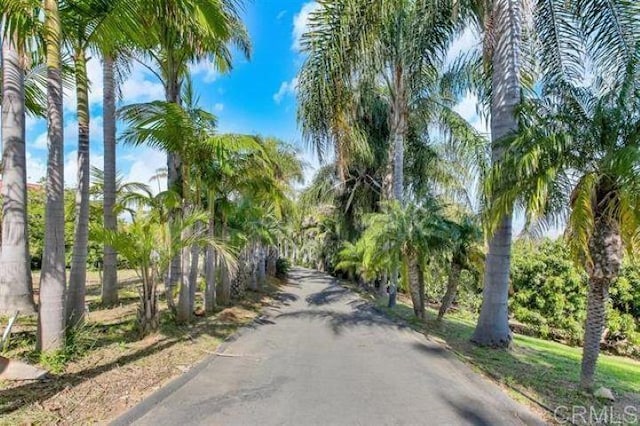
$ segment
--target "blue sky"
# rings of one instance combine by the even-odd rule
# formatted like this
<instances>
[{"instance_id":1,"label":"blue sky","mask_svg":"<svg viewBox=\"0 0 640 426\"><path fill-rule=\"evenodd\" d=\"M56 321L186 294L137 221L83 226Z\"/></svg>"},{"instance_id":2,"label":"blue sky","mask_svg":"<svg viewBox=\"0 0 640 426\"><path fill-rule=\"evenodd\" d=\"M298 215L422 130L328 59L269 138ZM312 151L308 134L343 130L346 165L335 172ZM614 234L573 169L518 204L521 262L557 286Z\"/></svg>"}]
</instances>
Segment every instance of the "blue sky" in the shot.
<instances>
[{"instance_id":1,"label":"blue sky","mask_svg":"<svg viewBox=\"0 0 640 426\"><path fill-rule=\"evenodd\" d=\"M308 179L312 174L318 160L302 143L296 120L296 101L295 96L296 76L303 59L299 49L299 39L305 28L308 15L317 5L313 0L253 0L246 3L244 17L253 45L253 53L250 60L235 54L233 71L221 76L207 63L194 64L191 68L196 91L200 96L201 106L215 113L218 118L219 132L234 132L251 133L277 137L300 148L302 157L309 166L305 172ZM127 181L148 183L158 168L165 166L166 158L163 153L144 147L135 148L118 145L118 168ZM87 65L92 86L90 96L92 121L91 128L91 164L102 169L102 72L99 58L92 58ZM123 96L119 105L163 99L163 88L150 71L134 62L131 73L121 87ZM44 178L46 167L46 129L44 121L28 118L27 123L27 152L28 180L34 182ZM73 90L65 92L65 186L72 187L76 185L77 125L75 114L75 96ZM477 100L471 95L459 102L457 110L479 129L487 129L475 113ZM452 55L471 48L478 43L478 38L468 31L452 45Z\"/></svg>"},{"instance_id":2,"label":"blue sky","mask_svg":"<svg viewBox=\"0 0 640 426\"><path fill-rule=\"evenodd\" d=\"M201 106L217 114L220 132L232 132L255 133L267 136L274 136L300 147L304 151L296 123L295 80L302 58L297 48L300 35L303 31L307 14L313 9L315 3L302 0L256 0L247 3L244 13L244 20L248 28L253 46L253 53L250 61L238 54L234 58L234 69L226 75L220 75L207 63L193 64L192 70L195 89L200 96ZM118 145L118 168L127 180L147 183L157 168L165 167L165 156L161 153L145 147L135 148ZM91 127L91 164L102 168L102 78L101 65L98 58L91 58L88 66L92 88L90 96L92 122ZM122 86L123 97L119 105L163 98L163 87L149 71L139 64L134 64L130 75ZM46 126L43 120L28 118L27 123L27 156L29 181L35 182L44 177L46 168ZM76 184L77 125L73 89L65 93L65 185L71 188ZM317 164L309 152L303 152L303 156L307 162Z\"/></svg>"}]
</instances>

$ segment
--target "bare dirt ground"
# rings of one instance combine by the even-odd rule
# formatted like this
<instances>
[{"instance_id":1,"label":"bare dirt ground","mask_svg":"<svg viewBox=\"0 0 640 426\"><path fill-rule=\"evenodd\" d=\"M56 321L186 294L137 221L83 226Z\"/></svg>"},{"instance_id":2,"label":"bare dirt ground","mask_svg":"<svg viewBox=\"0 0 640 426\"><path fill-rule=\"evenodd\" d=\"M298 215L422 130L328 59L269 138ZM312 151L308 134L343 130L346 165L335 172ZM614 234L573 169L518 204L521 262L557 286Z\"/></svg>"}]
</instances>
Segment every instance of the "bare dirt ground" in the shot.
<instances>
[{"instance_id":1,"label":"bare dirt ground","mask_svg":"<svg viewBox=\"0 0 640 426\"><path fill-rule=\"evenodd\" d=\"M133 271L122 271L121 276L121 305L111 309L102 309L97 302L99 295L99 276L90 276L88 286L88 320L85 326L75 334L68 344L71 350L55 359L39 359L34 352L36 317L21 317L14 328L10 345L4 355L16 359L25 359L33 363L37 362L54 373L53 379L42 382L0 382L0 424L74 424L103 423L114 418L172 379L184 373L197 363L215 351L218 345L239 327L252 321L264 307L274 302L271 296L277 292L280 282L272 280L261 293L248 292L244 299L208 318L199 317L189 326L176 326L164 308L160 332L139 341L136 335L134 324L138 299L136 287L138 282ZM6 325L6 318L0 324Z\"/></svg>"}]
</instances>

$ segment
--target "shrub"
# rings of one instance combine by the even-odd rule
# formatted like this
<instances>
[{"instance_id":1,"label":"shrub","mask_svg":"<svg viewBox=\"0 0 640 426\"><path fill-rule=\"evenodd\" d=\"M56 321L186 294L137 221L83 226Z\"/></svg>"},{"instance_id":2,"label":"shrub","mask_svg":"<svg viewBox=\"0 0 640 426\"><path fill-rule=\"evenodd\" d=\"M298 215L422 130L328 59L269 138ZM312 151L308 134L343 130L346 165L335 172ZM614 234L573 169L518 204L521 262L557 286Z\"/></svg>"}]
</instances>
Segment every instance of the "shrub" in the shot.
<instances>
[{"instance_id":1,"label":"shrub","mask_svg":"<svg viewBox=\"0 0 640 426\"><path fill-rule=\"evenodd\" d=\"M290 269L290 264L288 260L284 258L279 257L276 262L276 277L277 277L281 279L287 278L286 277Z\"/></svg>"}]
</instances>

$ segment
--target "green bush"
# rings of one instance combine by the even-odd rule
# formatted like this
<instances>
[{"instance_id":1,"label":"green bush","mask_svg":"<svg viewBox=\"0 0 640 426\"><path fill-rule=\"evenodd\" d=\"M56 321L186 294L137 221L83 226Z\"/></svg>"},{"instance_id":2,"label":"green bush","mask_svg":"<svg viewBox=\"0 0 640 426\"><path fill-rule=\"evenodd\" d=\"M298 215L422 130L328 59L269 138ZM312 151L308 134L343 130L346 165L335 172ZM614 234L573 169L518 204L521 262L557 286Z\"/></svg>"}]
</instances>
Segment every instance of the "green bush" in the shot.
<instances>
[{"instance_id":1,"label":"green bush","mask_svg":"<svg viewBox=\"0 0 640 426\"><path fill-rule=\"evenodd\" d=\"M573 262L566 243L562 239L554 240L547 240L539 242L519 241L514 244L512 255L510 310L514 318L542 337L548 336L574 344L581 344L583 337L588 283L586 273ZM620 277L611 287L606 329L606 344L612 349L625 353L636 351L640 345L640 265L634 265L627 261L622 269Z\"/></svg>"},{"instance_id":2,"label":"green bush","mask_svg":"<svg viewBox=\"0 0 640 426\"><path fill-rule=\"evenodd\" d=\"M277 277L281 279L287 278L286 277L290 269L290 264L288 260L284 258L279 257L276 262L276 277Z\"/></svg>"}]
</instances>

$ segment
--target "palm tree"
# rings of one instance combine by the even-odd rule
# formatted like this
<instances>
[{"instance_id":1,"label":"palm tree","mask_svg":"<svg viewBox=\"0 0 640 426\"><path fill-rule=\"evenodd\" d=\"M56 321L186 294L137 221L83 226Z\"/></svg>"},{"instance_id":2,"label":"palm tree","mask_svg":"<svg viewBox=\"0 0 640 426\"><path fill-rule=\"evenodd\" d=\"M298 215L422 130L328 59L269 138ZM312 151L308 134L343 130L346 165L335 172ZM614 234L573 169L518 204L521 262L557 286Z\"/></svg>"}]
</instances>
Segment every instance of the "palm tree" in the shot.
<instances>
[{"instance_id":1,"label":"palm tree","mask_svg":"<svg viewBox=\"0 0 640 426\"><path fill-rule=\"evenodd\" d=\"M112 246L135 268L139 271L142 281L141 301L138 311L138 329L142 337L158 330L159 323L159 313L157 301L158 297L157 287L162 271L166 270L175 254L194 245L205 244L213 245L231 269L234 265L234 261L226 247L213 239L207 238L205 232L189 232L188 238L181 238L184 230L193 228L195 224L206 220L206 212L192 212L187 215L182 215L179 222L167 222L165 212L171 208L179 199L176 195L169 192L163 192L156 196L138 197L141 204L146 206L147 211L135 216L133 222L121 231L115 232L108 230L103 231L102 238ZM172 226L178 226L178 229L168 229Z\"/></svg>"},{"instance_id":2,"label":"palm tree","mask_svg":"<svg viewBox=\"0 0 640 426\"><path fill-rule=\"evenodd\" d=\"M227 72L231 67L230 43L236 46L248 58L250 54L250 44L246 30L240 20L238 13L239 2L235 0L169 0L142 0L134 3L140 27L145 29L142 33L138 30L130 35L142 56L155 65L149 68L164 84L166 102L180 104L181 88L190 63L208 59L220 72ZM168 187L179 194L183 192L182 160L179 153L175 151L167 151ZM177 255L172 264L169 278L171 286L181 280L182 274L181 258Z\"/></svg>"},{"instance_id":3,"label":"palm tree","mask_svg":"<svg viewBox=\"0 0 640 426\"><path fill-rule=\"evenodd\" d=\"M482 263L484 262L483 239L482 229L473 218L467 215L462 218L459 222L450 222L449 227L450 237L449 248L451 260L446 292L442 299L437 318L440 322L455 299L458 290L460 275L463 270L467 270L473 272L482 270Z\"/></svg>"},{"instance_id":4,"label":"palm tree","mask_svg":"<svg viewBox=\"0 0 640 426\"><path fill-rule=\"evenodd\" d=\"M87 72L87 54L89 49L97 50L100 45L111 52L114 41L118 39L122 26L131 21L127 2L100 0L67 0L61 10L62 23L65 30L66 40L69 50L73 52L77 106L78 128L78 184L76 196L76 216L74 239L67 299L67 322L72 325L83 321L86 289L86 274L88 247L90 172L89 156L90 140L89 82Z\"/></svg>"},{"instance_id":5,"label":"palm tree","mask_svg":"<svg viewBox=\"0 0 640 426\"><path fill-rule=\"evenodd\" d=\"M113 212L116 199L116 94L115 61L111 53L105 52L103 59L103 125L104 167L103 218L105 230L113 232L117 231L117 215ZM107 306L114 306L118 302L117 279L117 253L112 246L104 243L103 276L101 298L102 303Z\"/></svg>"},{"instance_id":6,"label":"palm tree","mask_svg":"<svg viewBox=\"0 0 640 426\"><path fill-rule=\"evenodd\" d=\"M428 255L436 253L444 249L447 245L448 233L447 225L441 212L441 208L434 199L429 198L421 205L411 203L403 207L397 202L387 204L385 212L373 214L367 219L368 226L362 237L364 244L363 267L367 270L388 266L392 268L401 266L403 279L408 285L412 299L415 316L421 319L425 320L425 301L424 271Z\"/></svg>"},{"instance_id":7,"label":"palm tree","mask_svg":"<svg viewBox=\"0 0 640 426\"><path fill-rule=\"evenodd\" d=\"M36 311L33 295L28 239L27 208L27 190L25 136L25 116L26 110L24 58L28 35L35 20L32 15L35 10L16 6L25 5L10 5L2 14L3 25L2 50L2 143L2 179L0 193L2 197L2 244L0 248L0 312L6 313L18 311L25 313L32 313ZM26 22L28 26L20 26Z\"/></svg>"},{"instance_id":8,"label":"palm tree","mask_svg":"<svg viewBox=\"0 0 640 426\"><path fill-rule=\"evenodd\" d=\"M594 375L605 318L609 286L618 276L624 248L633 249L638 240L640 201L640 180L638 176L640 141L636 129L640 122L636 114L640 107L640 73L638 69L639 53L636 49L635 57L629 62L620 82L610 86L607 78L595 80L593 87L573 86L563 83L547 88L546 96L529 101L522 114L522 132L505 151L505 163L494 170L491 183L498 196L495 209L503 211L507 204L520 199L527 209L530 223L542 218L546 223L562 223L563 218L568 217L567 234L575 255L587 271L589 278L588 300L581 377L581 388L593 389Z\"/></svg>"},{"instance_id":9,"label":"palm tree","mask_svg":"<svg viewBox=\"0 0 640 426\"><path fill-rule=\"evenodd\" d=\"M502 140L513 136L517 129L515 109L522 99L521 92L523 86L533 87L536 72L542 72L542 83L555 83L585 78L585 62L601 70L621 69L628 62L639 35L636 24L639 14L637 2L588 0L575 2L556 1L532 2L521 2L510 0L476 0L471 2L470 17L483 35L482 54L485 60L478 87L480 98L488 101L490 108L492 145L492 162L499 163L502 157ZM471 340L480 345L496 347L508 346L511 342L507 306L513 207L506 210L503 219L495 223L490 233L484 278L483 303L479 320ZM585 52L589 52L590 60L585 60ZM522 44L524 33L527 43Z\"/></svg>"},{"instance_id":10,"label":"palm tree","mask_svg":"<svg viewBox=\"0 0 640 426\"><path fill-rule=\"evenodd\" d=\"M389 112L389 137L386 170L382 183L383 199L404 202L404 152L409 133L410 121L420 109L425 122L439 121L452 109L437 100L439 78L449 42L458 25L453 2L424 0L360 1L321 2L321 6L310 19L310 29L303 39L304 48L310 54L300 74L301 119L309 121L310 134L320 133L321 137L316 140L320 152L328 141L341 146L342 141L334 141L341 133L344 111L350 103L344 99L352 80L360 78L371 81L383 81ZM391 270L389 306L395 305L397 270ZM340 153L346 149L338 148Z\"/></svg>"},{"instance_id":11,"label":"palm tree","mask_svg":"<svg viewBox=\"0 0 640 426\"><path fill-rule=\"evenodd\" d=\"M47 64L47 90L48 158L46 183L45 234L42 268L40 284L40 299L38 323L38 348L43 351L58 350L64 343L65 319L65 287L66 286L64 232L64 173L63 150L64 146L63 131L62 82L60 57L62 34L57 0L44 0L44 28Z\"/></svg>"}]
</instances>

